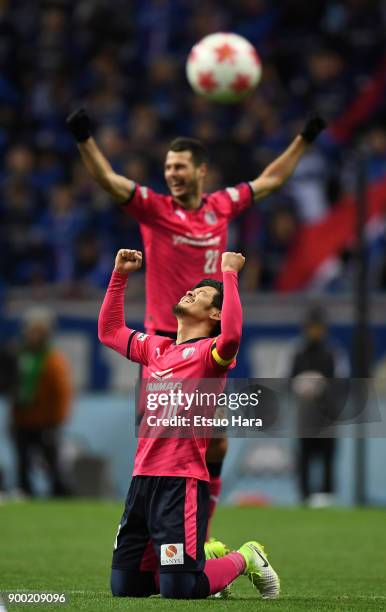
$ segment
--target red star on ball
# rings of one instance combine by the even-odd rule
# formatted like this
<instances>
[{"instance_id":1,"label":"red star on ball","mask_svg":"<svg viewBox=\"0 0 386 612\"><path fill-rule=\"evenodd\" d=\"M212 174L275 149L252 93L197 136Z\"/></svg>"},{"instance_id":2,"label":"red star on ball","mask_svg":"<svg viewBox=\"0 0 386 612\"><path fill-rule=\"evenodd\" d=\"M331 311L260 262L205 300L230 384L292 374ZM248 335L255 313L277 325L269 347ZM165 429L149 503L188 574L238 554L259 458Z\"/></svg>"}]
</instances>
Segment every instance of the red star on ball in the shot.
<instances>
[{"instance_id":1,"label":"red star on ball","mask_svg":"<svg viewBox=\"0 0 386 612\"><path fill-rule=\"evenodd\" d=\"M249 89L251 80L249 75L238 73L235 78L233 82L230 84L230 88L235 92L237 93L241 93Z\"/></svg>"},{"instance_id":2,"label":"red star on ball","mask_svg":"<svg viewBox=\"0 0 386 612\"><path fill-rule=\"evenodd\" d=\"M214 78L213 76L213 72L211 71L208 71L204 72L200 72L198 76L198 83L201 89L205 91L206 92L210 92L218 86L218 84Z\"/></svg>"},{"instance_id":3,"label":"red star on ball","mask_svg":"<svg viewBox=\"0 0 386 612\"><path fill-rule=\"evenodd\" d=\"M234 63L234 59L236 54L236 50L230 45L227 43L225 43L220 46L214 49L214 53L215 52L217 56L216 60L219 64L220 63L228 61L230 63Z\"/></svg>"}]
</instances>

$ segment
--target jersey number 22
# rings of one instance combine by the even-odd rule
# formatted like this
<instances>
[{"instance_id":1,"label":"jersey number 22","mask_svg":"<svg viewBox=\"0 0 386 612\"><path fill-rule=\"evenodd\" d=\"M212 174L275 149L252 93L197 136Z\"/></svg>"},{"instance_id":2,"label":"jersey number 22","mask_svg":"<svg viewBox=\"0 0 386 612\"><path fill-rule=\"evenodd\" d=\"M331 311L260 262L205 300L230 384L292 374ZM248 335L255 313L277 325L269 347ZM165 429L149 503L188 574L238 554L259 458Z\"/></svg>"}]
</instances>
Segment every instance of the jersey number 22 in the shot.
<instances>
[{"instance_id":1,"label":"jersey number 22","mask_svg":"<svg viewBox=\"0 0 386 612\"><path fill-rule=\"evenodd\" d=\"M208 274L212 274L216 273L217 269L217 265L219 256L219 252L218 250L208 249L205 253L205 257L204 272Z\"/></svg>"}]
</instances>

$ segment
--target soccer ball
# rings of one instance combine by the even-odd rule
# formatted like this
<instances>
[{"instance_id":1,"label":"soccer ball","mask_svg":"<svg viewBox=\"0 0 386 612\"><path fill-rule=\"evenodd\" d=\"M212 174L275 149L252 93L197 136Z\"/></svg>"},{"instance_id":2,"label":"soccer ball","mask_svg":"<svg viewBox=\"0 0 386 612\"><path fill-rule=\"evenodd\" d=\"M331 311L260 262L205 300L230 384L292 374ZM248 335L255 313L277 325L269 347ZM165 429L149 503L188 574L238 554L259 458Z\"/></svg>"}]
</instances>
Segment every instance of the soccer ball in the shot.
<instances>
[{"instance_id":1,"label":"soccer ball","mask_svg":"<svg viewBox=\"0 0 386 612\"><path fill-rule=\"evenodd\" d=\"M255 49L245 38L233 33L215 33L205 37L194 46L189 54L186 66L186 72L188 80L194 91L210 100L225 103L235 103L245 98L256 86L260 80L262 71L260 59Z\"/></svg>"}]
</instances>

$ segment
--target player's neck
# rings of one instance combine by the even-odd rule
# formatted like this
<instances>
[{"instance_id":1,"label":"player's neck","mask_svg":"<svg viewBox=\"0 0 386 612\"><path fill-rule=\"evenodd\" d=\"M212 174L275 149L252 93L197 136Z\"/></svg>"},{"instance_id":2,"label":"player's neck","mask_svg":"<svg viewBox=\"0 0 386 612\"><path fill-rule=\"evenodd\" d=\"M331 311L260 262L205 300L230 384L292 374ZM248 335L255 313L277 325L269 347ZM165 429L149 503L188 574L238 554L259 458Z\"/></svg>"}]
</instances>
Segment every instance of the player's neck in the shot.
<instances>
[{"instance_id":1,"label":"player's neck","mask_svg":"<svg viewBox=\"0 0 386 612\"><path fill-rule=\"evenodd\" d=\"M202 189L198 189L196 193L188 195L186 198L181 199L174 197L174 199L180 206L186 210L194 210L198 209L201 205L202 197Z\"/></svg>"},{"instance_id":2,"label":"player's neck","mask_svg":"<svg viewBox=\"0 0 386 612\"><path fill-rule=\"evenodd\" d=\"M208 337L208 326L206 322L196 323L195 324L190 321L184 320L178 320L178 325L176 343L177 345L188 341L193 339L200 338Z\"/></svg>"}]
</instances>

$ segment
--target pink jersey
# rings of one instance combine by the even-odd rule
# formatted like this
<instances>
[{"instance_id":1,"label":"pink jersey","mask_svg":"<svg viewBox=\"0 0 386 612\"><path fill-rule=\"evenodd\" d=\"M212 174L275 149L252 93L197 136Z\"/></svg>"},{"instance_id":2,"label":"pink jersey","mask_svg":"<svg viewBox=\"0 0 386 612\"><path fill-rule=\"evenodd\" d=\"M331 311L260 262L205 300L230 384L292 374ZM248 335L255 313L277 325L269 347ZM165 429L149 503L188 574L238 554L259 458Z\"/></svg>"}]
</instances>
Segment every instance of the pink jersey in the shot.
<instances>
[{"instance_id":1,"label":"pink jersey","mask_svg":"<svg viewBox=\"0 0 386 612\"><path fill-rule=\"evenodd\" d=\"M177 344L170 338L138 332L127 327L124 318L124 294L128 277L114 271L100 313L98 324L98 334L102 342L122 355L147 367L149 380L152 376L155 381L176 379L183 381L195 381L205 379L215 379L223 389L228 369L234 361L241 337L242 321L241 306L237 286L237 274L233 272L224 272L224 299L221 318L221 334L215 338L200 338ZM186 438L145 437L139 438L133 475L178 476L209 480L205 457L209 438L194 436Z\"/></svg>"},{"instance_id":2,"label":"pink jersey","mask_svg":"<svg viewBox=\"0 0 386 612\"><path fill-rule=\"evenodd\" d=\"M161 195L148 188L137 185L132 197L123 207L126 211L139 221L144 245L146 268L146 309L145 326L149 332L160 331L176 332L176 321L172 311L172 306L177 303L187 290L204 278L222 279L221 270L221 254L226 250L229 221L245 210L252 203L253 194L249 183L242 183L234 187L203 195L201 207L195 210L186 210L173 200L172 196Z\"/></svg>"},{"instance_id":3,"label":"pink jersey","mask_svg":"<svg viewBox=\"0 0 386 612\"><path fill-rule=\"evenodd\" d=\"M216 377L217 393L224 388L228 368L217 365L212 356L213 338L199 339L176 345L175 341L168 338L135 332L130 343L129 358L147 366L147 378L141 382L147 393L154 383L162 381L164 374L166 382L171 380L175 386L175 381L186 381L183 387L184 392L194 389L198 380ZM168 430L161 427L154 427L153 432L146 422L149 415L163 417L163 410L161 406L155 413L145 412L139 435L148 437L139 437L133 475L155 475L191 477L203 480L209 480L205 457L210 438L195 435L193 429L188 430L187 437L158 437ZM214 387L203 384L205 389L213 392ZM192 411L179 414L186 414L191 418ZM190 390L189 382L193 384Z\"/></svg>"}]
</instances>

